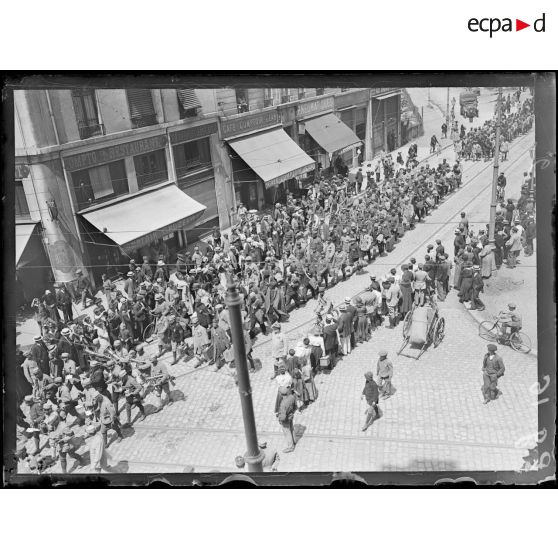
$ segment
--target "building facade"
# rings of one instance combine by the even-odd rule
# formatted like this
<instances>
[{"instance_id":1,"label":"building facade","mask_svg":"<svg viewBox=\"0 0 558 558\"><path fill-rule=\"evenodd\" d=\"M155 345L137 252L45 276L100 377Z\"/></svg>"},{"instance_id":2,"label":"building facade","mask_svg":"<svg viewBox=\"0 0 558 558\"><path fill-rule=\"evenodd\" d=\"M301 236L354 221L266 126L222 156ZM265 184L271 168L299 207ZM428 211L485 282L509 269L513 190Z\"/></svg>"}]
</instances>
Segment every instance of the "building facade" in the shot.
<instances>
[{"instance_id":1,"label":"building facade","mask_svg":"<svg viewBox=\"0 0 558 558\"><path fill-rule=\"evenodd\" d=\"M18 276L26 300L38 294L36 290L53 281L71 283L80 268L98 284L102 272L113 276L118 266L132 258L174 261L176 254L217 228L226 229L234 223L240 202L250 209L263 209L284 198L287 191L298 191L313 180L318 169L349 167L399 145L401 134L400 89L281 88L223 89L79 89L15 90L15 119L16 261Z\"/></svg>"}]
</instances>

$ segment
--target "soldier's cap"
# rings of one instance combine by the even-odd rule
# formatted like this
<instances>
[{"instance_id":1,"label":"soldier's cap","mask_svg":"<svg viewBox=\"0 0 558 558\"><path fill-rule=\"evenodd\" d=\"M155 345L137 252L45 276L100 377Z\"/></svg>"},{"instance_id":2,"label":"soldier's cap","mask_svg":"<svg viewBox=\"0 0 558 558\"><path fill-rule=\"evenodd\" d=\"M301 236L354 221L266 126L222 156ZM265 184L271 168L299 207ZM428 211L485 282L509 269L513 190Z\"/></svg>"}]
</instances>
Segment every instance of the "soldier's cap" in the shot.
<instances>
[{"instance_id":1,"label":"soldier's cap","mask_svg":"<svg viewBox=\"0 0 558 558\"><path fill-rule=\"evenodd\" d=\"M488 351L495 352L497 351L497 346L493 344L488 344L487 347Z\"/></svg>"},{"instance_id":2,"label":"soldier's cap","mask_svg":"<svg viewBox=\"0 0 558 558\"><path fill-rule=\"evenodd\" d=\"M95 360L92 360L89 362L90 368L93 368L99 365L99 362Z\"/></svg>"},{"instance_id":3,"label":"soldier's cap","mask_svg":"<svg viewBox=\"0 0 558 558\"><path fill-rule=\"evenodd\" d=\"M266 441L262 441L258 443L259 448L262 449L266 449L267 447L267 443Z\"/></svg>"},{"instance_id":4,"label":"soldier's cap","mask_svg":"<svg viewBox=\"0 0 558 558\"><path fill-rule=\"evenodd\" d=\"M341 304L339 307L339 310L342 311L342 312L347 310L347 306L345 304Z\"/></svg>"},{"instance_id":5,"label":"soldier's cap","mask_svg":"<svg viewBox=\"0 0 558 558\"><path fill-rule=\"evenodd\" d=\"M157 262L157 266L164 266L165 264L163 260L160 260Z\"/></svg>"},{"instance_id":6,"label":"soldier's cap","mask_svg":"<svg viewBox=\"0 0 558 558\"><path fill-rule=\"evenodd\" d=\"M115 365L116 364L114 360L111 359L106 362L106 367L111 367Z\"/></svg>"},{"instance_id":7,"label":"soldier's cap","mask_svg":"<svg viewBox=\"0 0 558 558\"><path fill-rule=\"evenodd\" d=\"M277 368L279 372L286 371L286 365L284 363L280 363Z\"/></svg>"},{"instance_id":8,"label":"soldier's cap","mask_svg":"<svg viewBox=\"0 0 558 558\"><path fill-rule=\"evenodd\" d=\"M63 383L63 378L61 377L56 377L54 380L55 383Z\"/></svg>"},{"instance_id":9,"label":"soldier's cap","mask_svg":"<svg viewBox=\"0 0 558 558\"><path fill-rule=\"evenodd\" d=\"M161 293L157 293L154 298L156 299L154 300L162 300L164 298L162 294Z\"/></svg>"},{"instance_id":10,"label":"soldier's cap","mask_svg":"<svg viewBox=\"0 0 558 558\"><path fill-rule=\"evenodd\" d=\"M33 337L34 341L38 341L42 340L42 336L38 335L37 335Z\"/></svg>"},{"instance_id":11,"label":"soldier's cap","mask_svg":"<svg viewBox=\"0 0 558 558\"><path fill-rule=\"evenodd\" d=\"M509 220L505 219L503 220L503 224L509 224Z\"/></svg>"},{"instance_id":12,"label":"soldier's cap","mask_svg":"<svg viewBox=\"0 0 558 558\"><path fill-rule=\"evenodd\" d=\"M386 350L381 350L378 352L379 356L387 356L387 354L388 354Z\"/></svg>"},{"instance_id":13,"label":"soldier's cap","mask_svg":"<svg viewBox=\"0 0 558 558\"><path fill-rule=\"evenodd\" d=\"M460 233L460 229L458 228L456 228L454 232L455 234L459 234Z\"/></svg>"},{"instance_id":14,"label":"soldier's cap","mask_svg":"<svg viewBox=\"0 0 558 558\"><path fill-rule=\"evenodd\" d=\"M69 354L65 352L66 353L63 353L61 354L61 358L69 358Z\"/></svg>"},{"instance_id":15,"label":"soldier's cap","mask_svg":"<svg viewBox=\"0 0 558 558\"><path fill-rule=\"evenodd\" d=\"M344 299L346 303L350 303L351 302L351 298L347 296L348 297L344 297L346 298Z\"/></svg>"},{"instance_id":16,"label":"soldier's cap","mask_svg":"<svg viewBox=\"0 0 558 558\"><path fill-rule=\"evenodd\" d=\"M243 468L245 465L245 459L241 456L236 456L235 459L235 465L239 468Z\"/></svg>"},{"instance_id":17,"label":"soldier's cap","mask_svg":"<svg viewBox=\"0 0 558 558\"><path fill-rule=\"evenodd\" d=\"M135 259L132 259L128 262L131 264L135 264Z\"/></svg>"},{"instance_id":18,"label":"soldier's cap","mask_svg":"<svg viewBox=\"0 0 558 558\"><path fill-rule=\"evenodd\" d=\"M508 303L508 308L513 309L517 308L516 307L516 304L512 302L510 303Z\"/></svg>"},{"instance_id":19,"label":"soldier's cap","mask_svg":"<svg viewBox=\"0 0 558 558\"><path fill-rule=\"evenodd\" d=\"M87 434L95 434L97 430L97 425L94 423L90 423L92 424L87 425L85 429Z\"/></svg>"},{"instance_id":20,"label":"soldier's cap","mask_svg":"<svg viewBox=\"0 0 558 558\"><path fill-rule=\"evenodd\" d=\"M333 315L331 314L327 314L326 316L326 320L331 320L333 319Z\"/></svg>"},{"instance_id":21,"label":"soldier's cap","mask_svg":"<svg viewBox=\"0 0 558 558\"><path fill-rule=\"evenodd\" d=\"M478 265L473 265L473 270L480 270L480 266Z\"/></svg>"},{"instance_id":22,"label":"soldier's cap","mask_svg":"<svg viewBox=\"0 0 558 558\"><path fill-rule=\"evenodd\" d=\"M370 280L375 280L376 278L376 274L370 274Z\"/></svg>"},{"instance_id":23,"label":"soldier's cap","mask_svg":"<svg viewBox=\"0 0 558 558\"><path fill-rule=\"evenodd\" d=\"M34 397L31 395L26 395L24 398L25 402L26 402L30 403L34 401Z\"/></svg>"}]
</instances>

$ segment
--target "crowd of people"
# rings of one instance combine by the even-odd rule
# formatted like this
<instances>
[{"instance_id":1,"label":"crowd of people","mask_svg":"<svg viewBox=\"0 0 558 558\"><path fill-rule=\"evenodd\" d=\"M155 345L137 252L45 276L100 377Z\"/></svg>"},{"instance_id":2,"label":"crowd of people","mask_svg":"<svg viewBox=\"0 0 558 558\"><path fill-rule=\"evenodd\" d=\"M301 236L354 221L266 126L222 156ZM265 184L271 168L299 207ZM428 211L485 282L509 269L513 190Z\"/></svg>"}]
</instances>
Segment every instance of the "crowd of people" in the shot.
<instances>
[{"instance_id":1,"label":"crowd of people","mask_svg":"<svg viewBox=\"0 0 558 558\"><path fill-rule=\"evenodd\" d=\"M192 360L195 367L208 363L219 369L226 364L234 376L229 313L225 303L227 279L232 277L242 296L242 313L247 357L252 372L257 366L251 350L257 335L270 336L278 392L275 411L287 439L286 451L294 450L293 415L313 403L319 395L313 378L321 371L334 369L340 355L347 355L383 324L393 329L413 306L446 299L453 260L440 240L429 246L422 262L414 258L381 276L371 275L368 290L335 310L325 291L355 273L365 273L366 267L392 250L401 237L461 186L462 168L460 163L418 164L416 144L412 144L406 158L384 154L376 166L365 169L367 182L364 188L362 168L354 181L340 176L317 180L303 197L289 196L286 204L278 204L266 215L248 212L240 204L238 224L227 234L216 230L204 246L179 255L175 263L130 260L122 281L116 282L103 275L102 294L94 294L89 278L79 270L75 298L61 282L34 303L39 331L29 351L17 353L23 384L19 392L21 405L18 420L24 432L21 443L33 439L33 454L40 454L40 434L46 435L52 460L59 458L63 473L67 471L67 455L81 462L73 444L74 434L71 424L85 426L95 446L95 471L101 470L111 430L120 442L124 429L145 417L145 397L152 392L157 400L156 411L173 402L171 367L181 360ZM460 299L479 307L483 276L492 262L487 256L487 230L472 233L464 213L454 241L455 283ZM515 265L517 227L531 248L534 233L532 201L526 192L515 205L511 200L498 214L494 265ZM289 319L289 313L312 299L317 300L315 324L306 337L289 349L281 324ZM377 367L378 394L390 397L392 370L382 364ZM74 316L78 300L85 311L90 302L94 311ZM157 352L148 357L145 344L156 340ZM372 401L374 389L369 378L363 394ZM160 360L167 351L173 354L170 366ZM482 129L489 136L494 123L486 123ZM124 410L126 419L122 424L119 411ZM22 448L21 459L30 458Z\"/></svg>"}]
</instances>

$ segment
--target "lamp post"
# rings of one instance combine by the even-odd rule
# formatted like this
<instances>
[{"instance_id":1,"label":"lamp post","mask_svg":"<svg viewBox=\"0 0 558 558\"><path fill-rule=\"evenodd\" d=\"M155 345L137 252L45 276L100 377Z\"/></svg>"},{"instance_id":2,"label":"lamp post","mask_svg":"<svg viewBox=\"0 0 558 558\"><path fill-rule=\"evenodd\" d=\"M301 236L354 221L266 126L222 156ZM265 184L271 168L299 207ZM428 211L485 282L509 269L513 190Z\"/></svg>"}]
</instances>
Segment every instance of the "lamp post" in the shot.
<instances>
[{"instance_id":1,"label":"lamp post","mask_svg":"<svg viewBox=\"0 0 558 558\"><path fill-rule=\"evenodd\" d=\"M262 462L264 457L259 450L250 383L245 347L241 309L241 299L230 272L227 276L227 292L225 300L230 313L230 326L237 376L244 426L247 448L245 459L250 472L263 472Z\"/></svg>"},{"instance_id":2,"label":"lamp post","mask_svg":"<svg viewBox=\"0 0 558 558\"><path fill-rule=\"evenodd\" d=\"M495 243L495 223L497 200L497 185L499 170L499 162L500 152L499 154L500 140L501 114L502 87L500 87L498 91L497 110L495 137L494 162L493 167L492 189L492 193L490 211L489 238L489 242L493 247Z\"/></svg>"}]
</instances>

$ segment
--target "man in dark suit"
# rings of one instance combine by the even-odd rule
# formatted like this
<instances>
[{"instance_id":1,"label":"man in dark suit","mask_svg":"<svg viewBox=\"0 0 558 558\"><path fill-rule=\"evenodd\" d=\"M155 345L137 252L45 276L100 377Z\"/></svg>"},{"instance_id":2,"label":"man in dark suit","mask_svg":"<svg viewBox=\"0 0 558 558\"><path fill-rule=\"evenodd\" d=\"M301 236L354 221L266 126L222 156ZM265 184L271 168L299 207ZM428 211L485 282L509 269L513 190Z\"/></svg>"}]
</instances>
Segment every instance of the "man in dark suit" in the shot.
<instances>
[{"instance_id":1,"label":"man in dark suit","mask_svg":"<svg viewBox=\"0 0 558 558\"><path fill-rule=\"evenodd\" d=\"M338 324L337 323L330 314L326 315L325 326L323 331L324 345L325 352L330 358L330 366L332 370L336 364L338 349L339 349L337 333Z\"/></svg>"},{"instance_id":2,"label":"man in dark suit","mask_svg":"<svg viewBox=\"0 0 558 558\"><path fill-rule=\"evenodd\" d=\"M351 318L351 322L352 326L350 337L350 344L351 348L355 348L356 344L355 340L356 320L356 316L357 312L356 307L352 305L350 297L345 297L345 304L348 312Z\"/></svg>"}]
</instances>

